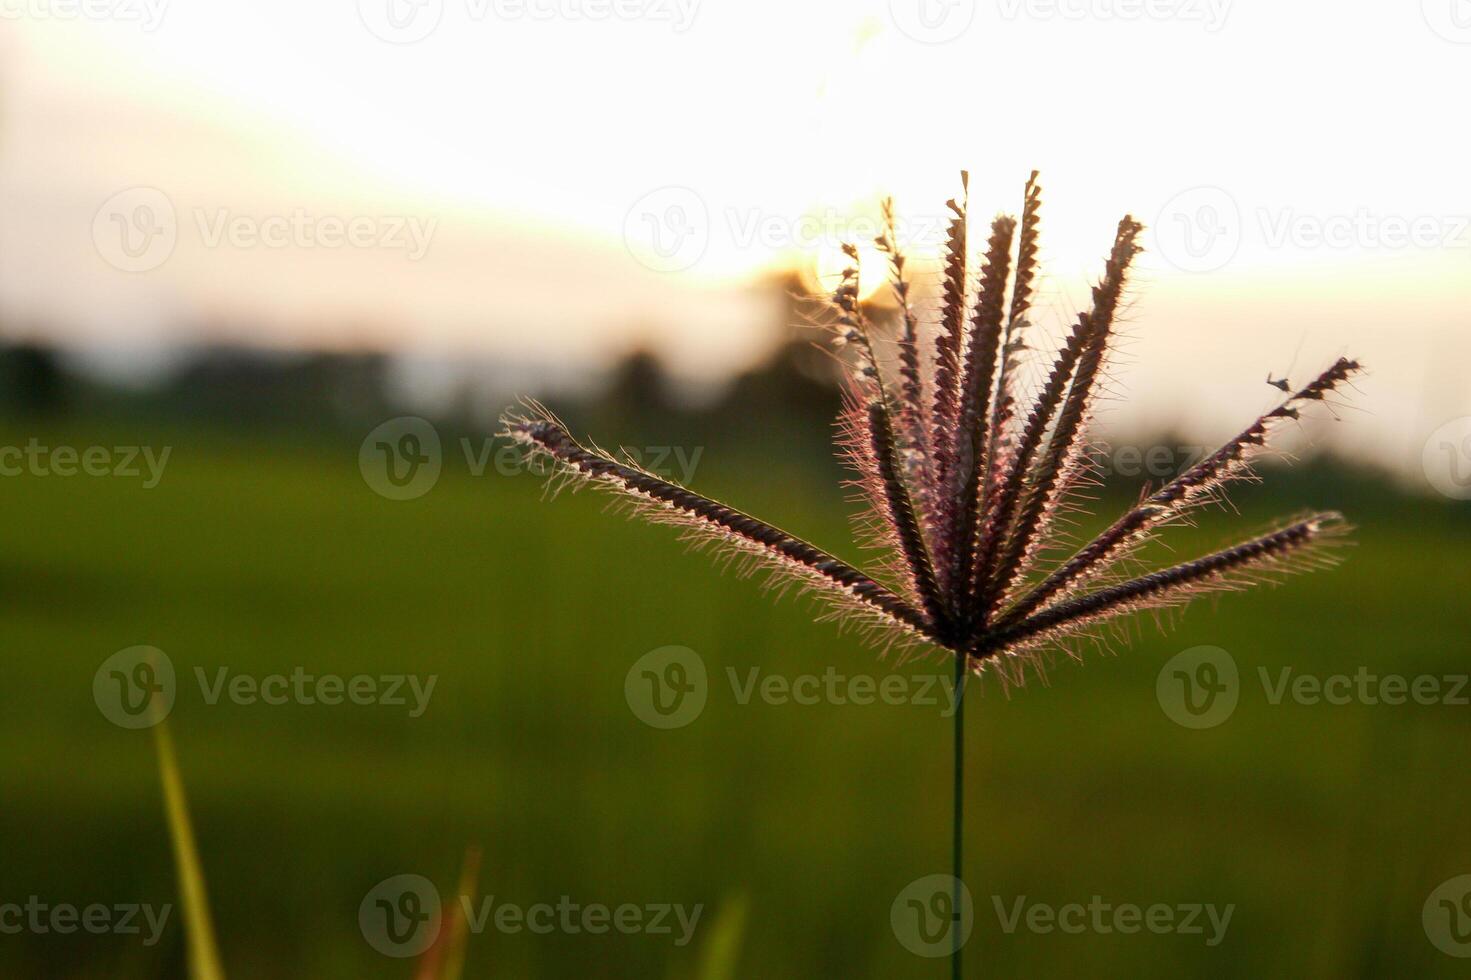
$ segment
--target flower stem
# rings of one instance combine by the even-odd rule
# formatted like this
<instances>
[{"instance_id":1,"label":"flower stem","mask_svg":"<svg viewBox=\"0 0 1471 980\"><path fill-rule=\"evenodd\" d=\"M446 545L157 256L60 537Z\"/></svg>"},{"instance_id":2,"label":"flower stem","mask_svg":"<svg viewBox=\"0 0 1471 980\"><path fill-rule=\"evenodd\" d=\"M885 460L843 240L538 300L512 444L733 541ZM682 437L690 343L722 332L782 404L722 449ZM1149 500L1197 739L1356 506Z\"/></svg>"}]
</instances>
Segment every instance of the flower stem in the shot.
<instances>
[{"instance_id":1,"label":"flower stem","mask_svg":"<svg viewBox=\"0 0 1471 980\"><path fill-rule=\"evenodd\" d=\"M963 653L956 656L953 762L953 847L952 942L952 979L959 980L962 976L962 899L964 766L964 696L967 677L967 656Z\"/></svg>"}]
</instances>

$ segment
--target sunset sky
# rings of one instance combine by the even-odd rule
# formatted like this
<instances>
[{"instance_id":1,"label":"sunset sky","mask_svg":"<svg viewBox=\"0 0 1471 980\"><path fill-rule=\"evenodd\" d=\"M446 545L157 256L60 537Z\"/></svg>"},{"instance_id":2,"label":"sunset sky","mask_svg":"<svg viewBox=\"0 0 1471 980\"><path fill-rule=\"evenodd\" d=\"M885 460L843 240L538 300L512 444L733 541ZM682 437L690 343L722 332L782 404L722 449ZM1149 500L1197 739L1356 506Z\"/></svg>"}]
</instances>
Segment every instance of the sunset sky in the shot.
<instances>
[{"instance_id":1,"label":"sunset sky","mask_svg":"<svg viewBox=\"0 0 1471 980\"><path fill-rule=\"evenodd\" d=\"M114 357L217 337L275 346L380 345L423 359L476 355L514 364L600 364L636 343L655 343L687 378L711 381L747 364L772 341L771 300L752 286L771 270L831 254L840 239L870 234L880 196L894 194L917 256L932 255L944 204L967 166L977 214L1016 208L1029 170L1044 175L1048 311L1061 322L1082 304L1118 217L1128 210L1151 226L1118 377L1134 400L1112 414L1117 426L1163 417L1218 434L1270 400L1264 373L1301 375L1346 352L1370 365L1351 436L1357 449L1396 466L1414 466L1432 429L1471 410L1471 187L1463 97L1471 77L1471 8L1462 0L1267 3L1260 0L858 0L798 4L760 0L351 0L331 4L98 0L87 17L65 0L0 0L0 325Z\"/></svg>"}]
</instances>

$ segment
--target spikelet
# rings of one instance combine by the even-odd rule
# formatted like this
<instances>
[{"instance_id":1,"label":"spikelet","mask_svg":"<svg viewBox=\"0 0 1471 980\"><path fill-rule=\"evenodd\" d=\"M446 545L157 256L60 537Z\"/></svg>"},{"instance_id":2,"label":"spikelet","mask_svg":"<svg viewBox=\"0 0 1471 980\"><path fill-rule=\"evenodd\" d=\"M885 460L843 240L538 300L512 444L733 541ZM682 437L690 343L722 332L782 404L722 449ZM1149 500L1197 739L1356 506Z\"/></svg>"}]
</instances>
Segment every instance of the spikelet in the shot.
<instances>
[{"instance_id":1,"label":"spikelet","mask_svg":"<svg viewBox=\"0 0 1471 980\"><path fill-rule=\"evenodd\" d=\"M907 259L899 245L892 197L881 202L885 231L875 239L876 246L888 256L890 265L890 285L901 317L901 330L897 341L900 379L899 398L901 414L898 427L913 462L927 458L925 425L923 409L924 401L918 319L910 302L911 282L906 271Z\"/></svg>"},{"instance_id":2,"label":"spikelet","mask_svg":"<svg viewBox=\"0 0 1471 980\"><path fill-rule=\"evenodd\" d=\"M1112 337L1112 325L1130 263L1139 250L1136 240L1143 227L1131 218L1121 219L1103 279L1093 288L1093 308L1079 319L1080 353L1052 433L1027 480L1026 492L1017 491L1022 501L989 581L986 599L981 608L983 617L989 612L989 605L1000 599L1036 553L1055 514L1062 478L1078 459L1080 437L1100 376L1103 360Z\"/></svg>"},{"instance_id":3,"label":"spikelet","mask_svg":"<svg viewBox=\"0 0 1471 980\"><path fill-rule=\"evenodd\" d=\"M836 326L858 351L839 422L839 447L858 477L852 484L858 489L861 508L856 517L861 545L881 551L884 570L890 578L899 581L906 599L925 610L927 620L940 630L949 619L942 606L941 596L911 490L902 450L895 434L895 420L903 417L880 374L870 324L862 309L857 248L847 243L842 248L852 264L845 269L831 298Z\"/></svg>"},{"instance_id":4,"label":"spikelet","mask_svg":"<svg viewBox=\"0 0 1471 980\"><path fill-rule=\"evenodd\" d=\"M527 403L527 411L506 416L503 434L550 464L555 473L605 489L632 505L636 513L654 522L671 524L688 532L689 539L698 544L711 544L727 553L751 558L750 569L763 568L775 575L778 585L792 580L827 601L839 614L850 613L863 617L866 623L894 631L898 640L928 634L922 617L904 600L853 567L782 530L596 450L579 444L559 421L534 403Z\"/></svg>"},{"instance_id":5,"label":"spikelet","mask_svg":"<svg viewBox=\"0 0 1471 980\"><path fill-rule=\"evenodd\" d=\"M1003 340L1006 289L1010 271L1010 251L1016 224L1014 219L1002 215L993 222L967 340L957 427L954 436L954 467L949 491L954 499L952 525L948 533L955 543L950 555L952 566L949 577L958 598L965 598L957 615L968 618L971 614L969 598L981 501L982 479L989 466L989 427L992 421L993 386Z\"/></svg>"},{"instance_id":6,"label":"spikelet","mask_svg":"<svg viewBox=\"0 0 1471 980\"><path fill-rule=\"evenodd\" d=\"M1142 541L1153 528L1210 499L1214 499L1228 482L1248 475L1251 459L1266 446L1270 430L1282 421L1299 418L1299 402L1321 399L1361 370L1357 362L1342 357L1319 376L1204 459L1137 504L1033 588L995 624L999 629L1029 614L1078 581L1096 576L1117 562L1128 550Z\"/></svg>"},{"instance_id":7,"label":"spikelet","mask_svg":"<svg viewBox=\"0 0 1471 980\"><path fill-rule=\"evenodd\" d=\"M935 348L930 430L928 440L931 459L928 467L931 483L926 496L932 525L931 544L942 587L951 595L955 590L949 576L953 568L954 543L948 531L955 519L954 496L950 492L960 396L961 357L965 347L965 307L968 279L968 173L961 173L963 191L960 202L950 199L946 205L952 212L944 249L940 318L934 344Z\"/></svg>"},{"instance_id":8,"label":"spikelet","mask_svg":"<svg viewBox=\"0 0 1471 980\"><path fill-rule=\"evenodd\" d=\"M1144 609L1178 606L1199 595L1250 583L1249 574L1331 564L1334 556L1321 550L1313 551L1311 545L1343 537L1347 530L1340 515L1328 511L1292 523L1276 531L1237 544L1217 552L1049 607L1037 614L991 632L974 652L981 659L1003 652L1015 654L1031 646L1054 642L1087 626Z\"/></svg>"}]
</instances>

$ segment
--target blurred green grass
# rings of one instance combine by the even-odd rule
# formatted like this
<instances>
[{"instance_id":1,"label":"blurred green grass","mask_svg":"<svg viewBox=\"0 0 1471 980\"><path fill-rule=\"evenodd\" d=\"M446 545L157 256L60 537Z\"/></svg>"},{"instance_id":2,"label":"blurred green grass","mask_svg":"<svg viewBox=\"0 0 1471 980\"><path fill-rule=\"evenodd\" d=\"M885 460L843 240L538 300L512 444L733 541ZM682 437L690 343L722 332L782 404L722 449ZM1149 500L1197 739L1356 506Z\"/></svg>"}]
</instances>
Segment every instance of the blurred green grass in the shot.
<instances>
[{"instance_id":1,"label":"blurred green grass","mask_svg":"<svg viewBox=\"0 0 1471 980\"><path fill-rule=\"evenodd\" d=\"M725 672L884 674L893 667L795 602L772 603L755 587L684 551L671 532L608 517L589 493L544 502L535 476L469 476L452 442L439 484L422 499L395 503L373 494L358 473L356 443L73 425L3 434L9 443L172 445L173 454L157 489L123 477L0 479L0 618L8 683L0 687L0 902L176 902L150 736L113 727L92 703L92 673L114 651L140 643L163 648L179 670L180 696L171 719L230 976L408 977L410 965L377 955L358 934L357 905L375 882L406 871L430 876L448 893L466 843L483 844L482 891L506 902L705 903L706 926L725 895L750 899L739 976L938 977L946 967L907 953L889 929L889 903L910 879L948 868L948 721L934 705L738 705ZM1188 973L1197 976L1454 975L1463 965L1433 948L1420 924L1423 899L1443 880L1471 870L1466 706L1270 705L1255 677L1259 666L1318 673L1466 674L1471 646L1466 511L1341 478L1298 477L1239 495L1242 520L1211 519L1172 540L1181 553L1212 546L1304 505L1340 506L1360 528L1345 566L1273 589L1196 604L1168 636L1143 621L1133 650L1058 664L1047 680L1007 694L989 678L969 706L967 876L977 907L967 963L981 975ZM688 976L700 962L700 939L681 949L666 936L496 934L471 936L467 976ZM694 484L851 557L843 502L828 467L709 446ZM439 675L422 718L401 707L205 704L192 670ZM1235 903L1226 941L1212 949L1198 936L1003 933L993 903L1034 902ZM184 941L176 920L154 948L131 937L0 935L0 976L183 976ZM1242 702L1226 724L1199 732L1174 725L1155 701L1155 675L1169 655L1200 643L1225 647L1242 669ZM670 643L696 649L711 671L711 702L688 728L660 732L638 722L623 700L624 674L641 654ZM899 668L913 674L945 671L932 660Z\"/></svg>"}]
</instances>

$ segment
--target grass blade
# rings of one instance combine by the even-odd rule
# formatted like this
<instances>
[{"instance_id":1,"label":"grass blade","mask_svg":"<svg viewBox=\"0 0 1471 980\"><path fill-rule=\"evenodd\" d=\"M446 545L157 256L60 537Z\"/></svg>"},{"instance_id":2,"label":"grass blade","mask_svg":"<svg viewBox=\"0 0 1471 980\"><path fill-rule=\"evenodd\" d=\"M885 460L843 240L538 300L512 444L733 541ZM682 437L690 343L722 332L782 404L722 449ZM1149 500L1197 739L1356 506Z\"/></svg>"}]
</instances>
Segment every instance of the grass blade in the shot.
<instances>
[{"instance_id":1,"label":"grass blade","mask_svg":"<svg viewBox=\"0 0 1471 980\"><path fill-rule=\"evenodd\" d=\"M472 845L465 850L454 906L442 922L434 942L424 954L415 973L416 980L461 980L468 939L467 910L474 901L477 892L481 859L480 847Z\"/></svg>"},{"instance_id":2,"label":"grass blade","mask_svg":"<svg viewBox=\"0 0 1471 980\"><path fill-rule=\"evenodd\" d=\"M736 969L743 940L749 902L743 893L726 900L714 923L711 934L706 942L697 977L701 980L732 980L737 976Z\"/></svg>"},{"instance_id":3,"label":"grass blade","mask_svg":"<svg viewBox=\"0 0 1471 980\"><path fill-rule=\"evenodd\" d=\"M225 976L219 955L208 902L204 877L191 823L182 780L167 723L161 720L153 727L164 800L164 806L176 864L180 897L183 908L190 980L224 980Z\"/></svg>"}]
</instances>

